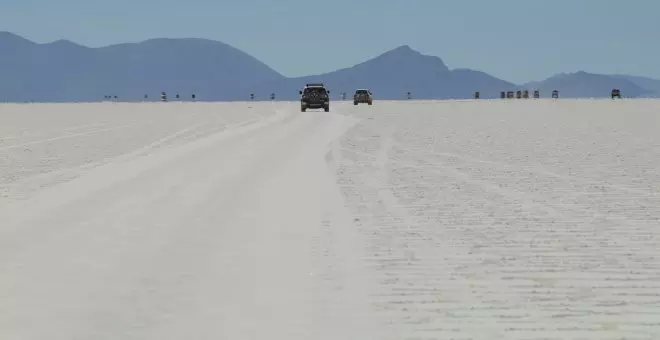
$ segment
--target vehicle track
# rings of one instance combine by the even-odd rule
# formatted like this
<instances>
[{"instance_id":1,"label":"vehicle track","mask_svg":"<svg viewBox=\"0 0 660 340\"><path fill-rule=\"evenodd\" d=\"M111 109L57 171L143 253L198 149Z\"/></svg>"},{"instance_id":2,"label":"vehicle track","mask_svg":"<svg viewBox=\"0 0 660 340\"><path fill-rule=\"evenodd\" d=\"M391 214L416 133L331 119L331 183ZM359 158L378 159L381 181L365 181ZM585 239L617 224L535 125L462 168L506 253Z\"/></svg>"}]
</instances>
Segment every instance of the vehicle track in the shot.
<instances>
[{"instance_id":1,"label":"vehicle track","mask_svg":"<svg viewBox=\"0 0 660 340\"><path fill-rule=\"evenodd\" d=\"M360 248L355 231L325 160L329 144L341 135L353 121L337 113L301 114L284 107L253 122L230 127L166 148L149 147L195 130L195 125L186 127L153 144L93 168L76 179L44 188L27 198L0 207L0 314L0 337L28 339L218 339L377 339L380 331L365 298L368 287L362 279Z\"/></svg>"}]
</instances>

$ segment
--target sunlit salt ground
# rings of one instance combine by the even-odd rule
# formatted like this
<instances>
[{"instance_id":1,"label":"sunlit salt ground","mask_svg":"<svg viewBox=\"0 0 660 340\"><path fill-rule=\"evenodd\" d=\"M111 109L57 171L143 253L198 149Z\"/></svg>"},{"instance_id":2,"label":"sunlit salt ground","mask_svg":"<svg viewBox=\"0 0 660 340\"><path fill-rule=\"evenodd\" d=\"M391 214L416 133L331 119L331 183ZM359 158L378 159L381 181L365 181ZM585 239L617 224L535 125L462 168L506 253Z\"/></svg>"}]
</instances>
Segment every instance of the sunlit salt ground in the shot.
<instances>
[{"instance_id":1,"label":"sunlit salt ground","mask_svg":"<svg viewBox=\"0 0 660 340\"><path fill-rule=\"evenodd\" d=\"M334 101L331 112L300 112L295 103L0 104L0 339L42 340L103 339L263 339L270 340L529 339L660 339L660 100L498 100L494 101L395 102L375 101L373 106Z\"/></svg>"}]
</instances>

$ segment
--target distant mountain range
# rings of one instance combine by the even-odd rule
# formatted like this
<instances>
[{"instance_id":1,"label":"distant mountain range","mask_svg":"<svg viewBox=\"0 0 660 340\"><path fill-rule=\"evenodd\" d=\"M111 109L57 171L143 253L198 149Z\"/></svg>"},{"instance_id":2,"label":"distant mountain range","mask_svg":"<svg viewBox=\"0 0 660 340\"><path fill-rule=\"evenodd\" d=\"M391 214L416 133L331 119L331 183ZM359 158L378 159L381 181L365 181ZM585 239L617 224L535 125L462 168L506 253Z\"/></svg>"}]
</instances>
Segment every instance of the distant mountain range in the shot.
<instances>
[{"instance_id":1,"label":"distant mountain range","mask_svg":"<svg viewBox=\"0 0 660 340\"><path fill-rule=\"evenodd\" d=\"M298 98L298 90L307 82L325 82L335 99L344 91L349 97L356 88L370 88L377 99L404 99L409 91L414 99L454 99L471 98L475 91L479 91L482 98L498 98L500 92L519 89L540 90L542 97L549 97L552 90L559 89L561 97L607 97L612 88L620 88L625 97L660 97L660 80L636 76L594 74L583 72L556 75L542 81L519 84L496 78L486 73L469 69L449 69L439 57L424 55L405 45L393 49L354 66L323 74L292 78L284 76L250 55L224 43L203 39L153 39L138 43L127 43L98 48L85 47L66 40L43 44L36 43L9 32L0 32L0 101L101 101L106 95L117 96L122 100L142 100L146 94L150 100L157 100L161 91L167 92L171 99L177 93L187 99L194 93L199 100L215 100L224 101L247 100L252 92L256 99L268 99L273 92L278 100L294 100Z\"/></svg>"}]
</instances>

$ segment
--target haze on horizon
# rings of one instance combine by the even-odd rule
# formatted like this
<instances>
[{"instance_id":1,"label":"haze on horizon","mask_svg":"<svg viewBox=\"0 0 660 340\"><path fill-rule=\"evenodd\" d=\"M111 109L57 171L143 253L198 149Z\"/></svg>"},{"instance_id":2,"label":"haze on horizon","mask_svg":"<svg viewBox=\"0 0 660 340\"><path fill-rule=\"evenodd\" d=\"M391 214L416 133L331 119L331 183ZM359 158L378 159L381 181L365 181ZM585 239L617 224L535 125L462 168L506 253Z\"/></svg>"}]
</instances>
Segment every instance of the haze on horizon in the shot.
<instances>
[{"instance_id":1,"label":"haze on horizon","mask_svg":"<svg viewBox=\"0 0 660 340\"><path fill-rule=\"evenodd\" d=\"M660 21L655 17L660 9L660 2L648 0L613 1L603 0L537 2L517 0L473 0L453 1L419 0L414 2L362 0L357 2L345 0L312 4L299 0L237 2L201 0L179 1L167 0L115 1L101 5L97 2L74 0L24 0L4 4L0 17L0 29L12 32L39 43L65 39L91 47L163 37L192 37L219 40L251 54L286 76L317 74L351 66L400 45L408 45L423 53L441 57L450 68L470 67L516 83L543 79L556 73L582 71L607 74L628 74L660 78L660 67L657 62L660 51L657 38L660 34ZM316 15L304 15L311 5Z\"/></svg>"}]
</instances>

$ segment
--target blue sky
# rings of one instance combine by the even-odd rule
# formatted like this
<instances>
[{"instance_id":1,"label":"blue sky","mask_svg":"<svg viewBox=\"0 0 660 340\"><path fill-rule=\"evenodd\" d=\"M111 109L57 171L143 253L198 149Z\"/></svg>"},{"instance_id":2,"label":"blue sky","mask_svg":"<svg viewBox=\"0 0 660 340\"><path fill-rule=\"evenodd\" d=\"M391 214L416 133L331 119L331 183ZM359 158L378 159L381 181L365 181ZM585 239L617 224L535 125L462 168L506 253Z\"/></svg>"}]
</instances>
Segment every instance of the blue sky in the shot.
<instances>
[{"instance_id":1,"label":"blue sky","mask_svg":"<svg viewBox=\"0 0 660 340\"><path fill-rule=\"evenodd\" d=\"M400 45L407 45L423 53L441 57L450 68L473 68L513 82L543 79L556 73L581 70L600 73L623 73L660 78L660 0L470 0L335 0L331 1L267 0L224 1L220 0L119 0L108 1L80 0L0 0L0 30L10 31L37 42L48 42L64 38L92 47L124 42L132 42L158 37L198 37L223 41L256 57L286 76L314 74L351 66Z\"/></svg>"}]
</instances>

